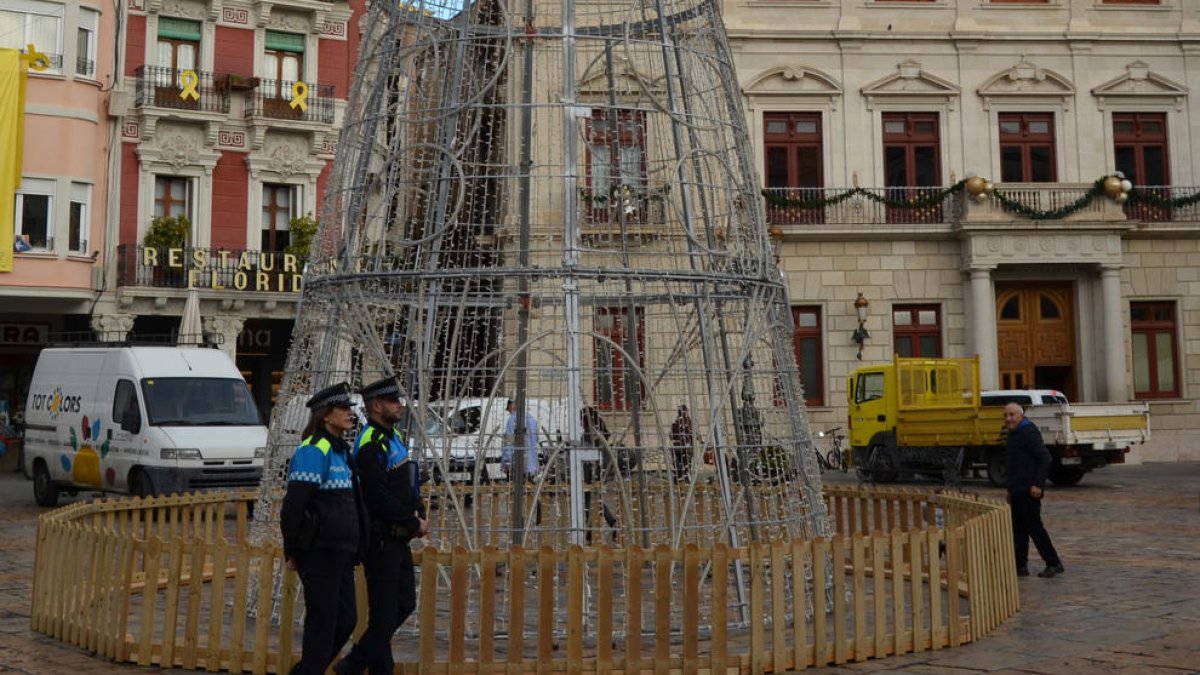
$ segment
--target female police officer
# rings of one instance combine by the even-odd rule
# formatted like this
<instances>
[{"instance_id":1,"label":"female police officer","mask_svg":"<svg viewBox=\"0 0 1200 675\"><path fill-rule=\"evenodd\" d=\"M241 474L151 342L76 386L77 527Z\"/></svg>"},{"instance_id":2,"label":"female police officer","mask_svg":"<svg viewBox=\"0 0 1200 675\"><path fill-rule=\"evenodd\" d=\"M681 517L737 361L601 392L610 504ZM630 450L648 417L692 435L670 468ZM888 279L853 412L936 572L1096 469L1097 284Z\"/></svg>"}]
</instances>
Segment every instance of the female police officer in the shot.
<instances>
[{"instance_id":1,"label":"female police officer","mask_svg":"<svg viewBox=\"0 0 1200 675\"><path fill-rule=\"evenodd\" d=\"M288 564L298 571L303 587L306 608L301 659L290 671L291 675L322 675L350 635L356 623L355 593L353 573L365 524L356 491L349 445L341 437L355 425L348 384L340 383L317 392L305 404L312 412L301 443L291 458L286 492L281 508L281 523L285 558Z\"/></svg>"},{"instance_id":2,"label":"female police officer","mask_svg":"<svg viewBox=\"0 0 1200 675\"><path fill-rule=\"evenodd\" d=\"M395 427L402 417L403 407L395 378L385 378L360 389L369 421L356 440L354 455L370 525L370 537L364 559L369 601L368 627L346 657L333 666L336 675L358 675L365 667L370 675L389 675L393 672L392 635L416 607L415 575L409 540L427 535L428 527L424 508L419 498L419 473L415 462L409 459L407 448L398 436Z\"/></svg>"}]
</instances>

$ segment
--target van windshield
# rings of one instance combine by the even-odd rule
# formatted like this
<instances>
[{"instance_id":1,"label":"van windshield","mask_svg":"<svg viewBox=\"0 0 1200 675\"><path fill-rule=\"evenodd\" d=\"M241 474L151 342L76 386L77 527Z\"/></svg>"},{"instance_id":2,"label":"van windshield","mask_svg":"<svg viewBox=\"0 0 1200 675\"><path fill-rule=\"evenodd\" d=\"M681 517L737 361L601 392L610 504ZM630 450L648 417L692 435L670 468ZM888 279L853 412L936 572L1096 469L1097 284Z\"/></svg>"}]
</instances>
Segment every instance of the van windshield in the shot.
<instances>
[{"instance_id":1,"label":"van windshield","mask_svg":"<svg viewBox=\"0 0 1200 675\"><path fill-rule=\"evenodd\" d=\"M153 426L256 426L261 423L256 405L244 380L225 378L143 378L141 382L149 423Z\"/></svg>"}]
</instances>

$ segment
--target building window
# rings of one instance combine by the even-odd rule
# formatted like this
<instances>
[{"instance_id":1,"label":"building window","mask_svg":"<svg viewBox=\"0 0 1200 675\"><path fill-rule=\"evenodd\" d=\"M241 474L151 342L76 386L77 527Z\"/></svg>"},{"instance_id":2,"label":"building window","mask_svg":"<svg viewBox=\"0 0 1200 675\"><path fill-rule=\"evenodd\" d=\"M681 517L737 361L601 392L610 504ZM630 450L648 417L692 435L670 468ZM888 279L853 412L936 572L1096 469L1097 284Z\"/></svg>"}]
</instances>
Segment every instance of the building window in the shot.
<instances>
[{"instance_id":1,"label":"building window","mask_svg":"<svg viewBox=\"0 0 1200 675\"><path fill-rule=\"evenodd\" d=\"M1124 173L1127 178L1140 187L1165 186L1169 184L1167 132L1166 113L1119 113L1113 112L1113 124L1114 148L1116 168Z\"/></svg>"},{"instance_id":2,"label":"building window","mask_svg":"<svg viewBox=\"0 0 1200 675\"><path fill-rule=\"evenodd\" d=\"M1000 113L999 118L999 135L1001 166L1001 181L1006 183L1017 182L1056 182L1054 124L1053 113Z\"/></svg>"},{"instance_id":3,"label":"building window","mask_svg":"<svg viewBox=\"0 0 1200 675\"><path fill-rule=\"evenodd\" d=\"M640 111L595 109L587 125L587 161L588 201L583 207L590 210L590 219L594 222L604 222L624 217L627 221L641 222L645 219L647 203L645 196L646 191L645 114Z\"/></svg>"},{"instance_id":4,"label":"building window","mask_svg":"<svg viewBox=\"0 0 1200 675\"><path fill-rule=\"evenodd\" d=\"M69 221L68 240L69 252L87 254L89 245L88 237L90 230L90 201L92 186L89 184L72 182L71 187L71 195L69 205Z\"/></svg>"},{"instance_id":5,"label":"building window","mask_svg":"<svg viewBox=\"0 0 1200 675\"><path fill-rule=\"evenodd\" d=\"M183 216L191 218L191 204L192 182L190 178L160 175L155 177L154 216L164 218Z\"/></svg>"},{"instance_id":6,"label":"building window","mask_svg":"<svg viewBox=\"0 0 1200 675\"><path fill-rule=\"evenodd\" d=\"M23 178L20 187L15 196L15 236L32 250L52 250L54 241L53 236L55 180Z\"/></svg>"},{"instance_id":7,"label":"building window","mask_svg":"<svg viewBox=\"0 0 1200 675\"><path fill-rule=\"evenodd\" d=\"M1151 5L1156 5L1161 4L1161 0L1102 0L1102 4L1128 4Z\"/></svg>"},{"instance_id":8,"label":"building window","mask_svg":"<svg viewBox=\"0 0 1200 675\"><path fill-rule=\"evenodd\" d=\"M96 51L96 37L98 25L99 13L92 9L80 7L80 22L77 27L76 40L76 74L85 77L93 77L95 73Z\"/></svg>"},{"instance_id":9,"label":"building window","mask_svg":"<svg viewBox=\"0 0 1200 675\"><path fill-rule=\"evenodd\" d=\"M820 113L764 113L764 143L766 187L780 197L792 200L811 200L820 198L823 185L823 138ZM803 209L784 207L768 206L768 215L773 223L816 224L824 222L824 208Z\"/></svg>"},{"instance_id":10,"label":"building window","mask_svg":"<svg viewBox=\"0 0 1200 675\"><path fill-rule=\"evenodd\" d=\"M262 89L264 96L289 102L292 97L292 87L295 82L305 79L303 74L305 43L305 35L267 30L265 36L264 64Z\"/></svg>"},{"instance_id":11,"label":"building window","mask_svg":"<svg viewBox=\"0 0 1200 675\"><path fill-rule=\"evenodd\" d=\"M197 21L160 16L158 28L158 65L176 71L197 69L200 60L201 23Z\"/></svg>"},{"instance_id":12,"label":"building window","mask_svg":"<svg viewBox=\"0 0 1200 675\"><path fill-rule=\"evenodd\" d=\"M806 404L810 406L824 406L823 348L821 324L821 308L816 306L798 306L792 308L794 331L793 339L795 356Z\"/></svg>"},{"instance_id":13,"label":"building window","mask_svg":"<svg viewBox=\"0 0 1200 675\"><path fill-rule=\"evenodd\" d=\"M889 199L896 201L911 201L935 192L940 182L940 141L938 113L883 113L882 118L885 185ZM928 207L889 207L887 214L888 223L916 223L941 222L941 205L936 204Z\"/></svg>"},{"instance_id":14,"label":"building window","mask_svg":"<svg viewBox=\"0 0 1200 675\"><path fill-rule=\"evenodd\" d=\"M923 357L936 358L942 356L942 341L940 319L940 309L938 305L894 305L893 310L893 337L895 354L902 357Z\"/></svg>"},{"instance_id":15,"label":"building window","mask_svg":"<svg viewBox=\"0 0 1200 675\"><path fill-rule=\"evenodd\" d=\"M291 219L297 217L297 205L300 200L300 186L281 184L264 184L262 199L262 234L261 251L281 252L290 243L289 226Z\"/></svg>"},{"instance_id":16,"label":"building window","mask_svg":"<svg viewBox=\"0 0 1200 675\"><path fill-rule=\"evenodd\" d=\"M0 9L0 48L8 48L24 52L31 43L37 51L47 56L50 61L49 71L57 71L61 69L62 61L62 20L63 4L43 2L36 0L24 0L18 3L7 0L3 3L8 6Z\"/></svg>"},{"instance_id":17,"label":"building window","mask_svg":"<svg viewBox=\"0 0 1200 675\"><path fill-rule=\"evenodd\" d=\"M632 330L635 338L637 357L637 369L644 370L645 362L645 338L644 311L637 307L634 313L636 326L629 326L629 309L616 307L597 307L595 312L594 329L597 336L594 341L594 370L595 374L594 395L597 406L603 410L631 410L635 399L645 401L646 391L641 379L628 364L626 354L630 351L628 339ZM634 387L640 382L640 391Z\"/></svg>"},{"instance_id":18,"label":"building window","mask_svg":"<svg viewBox=\"0 0 1200 675\"><path fill-rule=\"evenodd\" d=\"M1175 303L1169 302L1132 302L1130 306L1134 388L1135 398L1178 398L1180 394L1177 375L1178 369L1176 338L1177 327Z\"/></svg>"}]
</instances>

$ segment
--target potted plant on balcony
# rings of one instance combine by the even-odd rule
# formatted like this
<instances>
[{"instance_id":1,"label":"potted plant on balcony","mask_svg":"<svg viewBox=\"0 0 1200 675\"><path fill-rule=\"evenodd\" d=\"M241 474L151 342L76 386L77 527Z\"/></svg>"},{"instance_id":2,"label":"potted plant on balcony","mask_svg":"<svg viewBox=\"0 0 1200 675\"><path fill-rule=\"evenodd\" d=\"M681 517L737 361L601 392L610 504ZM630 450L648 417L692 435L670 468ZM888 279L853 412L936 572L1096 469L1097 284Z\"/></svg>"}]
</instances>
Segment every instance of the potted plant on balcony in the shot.
<instances>
[{"instance_id":1,"label":"potted plant on balcony","mask_svg":"<svg viewBox=\"0 0 1200 675\"><path fill-rule=\"evenodd\" d=\"M191 227L190 220L185 214L178 216L163 217L157 216L153 217L143 240L143 246L158 250L157 264L153 269L152 275L155 286L178 286L184 277L183 268L169 268L169 249L185 249Z\"/></svg>"},{"instance_id":2,"label":"potted plant on balcony","mask_svg":"<svg viewBox=\"0 0 1200 675\"><path fill-rule=\"evenodd\" d=\"M294 255L303 264L308 258L311 247L312 239L319 228L319 221L312 217L312 213L290 219L288 226L289 230L289 242L283 253Z\"/></svg>"},{"instance_id":3,"label":"potted plant on balcony","mask_svg":"<svg viewBox=\"0 0 1200 675\"><path fill-rule=\"evenodd\" d=\"M240 91L248 91L257 88L259 84L259 78L251 76L231 74L228 77L228 86L231 90Z\"/></svg>"}]
</instances>

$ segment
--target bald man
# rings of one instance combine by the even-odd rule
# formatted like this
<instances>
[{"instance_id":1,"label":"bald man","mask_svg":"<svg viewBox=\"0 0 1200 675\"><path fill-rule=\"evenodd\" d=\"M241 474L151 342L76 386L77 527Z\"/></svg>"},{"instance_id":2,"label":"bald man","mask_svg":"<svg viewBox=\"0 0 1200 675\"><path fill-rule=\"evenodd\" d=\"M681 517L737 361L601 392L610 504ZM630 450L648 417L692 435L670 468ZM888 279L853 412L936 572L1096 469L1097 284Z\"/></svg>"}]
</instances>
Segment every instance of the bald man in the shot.
<instances>
[{"instance_id":1,"label":"bald man","mask_svg":"<svg viewBox=\"0 0 1200 675\"><path fill-rule=\"evenodd\" d=\"M1062 574L1065 570L1041 519L1041 503L1045 483L1052 458L1045 446L1038 427L1025 417L1024 410L1018 403L1009 402L1004 409L1004 417L1007 434L1005 439L1008 500L1010 504L1018 576L1029 576L1028 561L1029 540L1032 539L1047 568L1037 575L1046 579Z\"/></svg>"}]
</instances>

